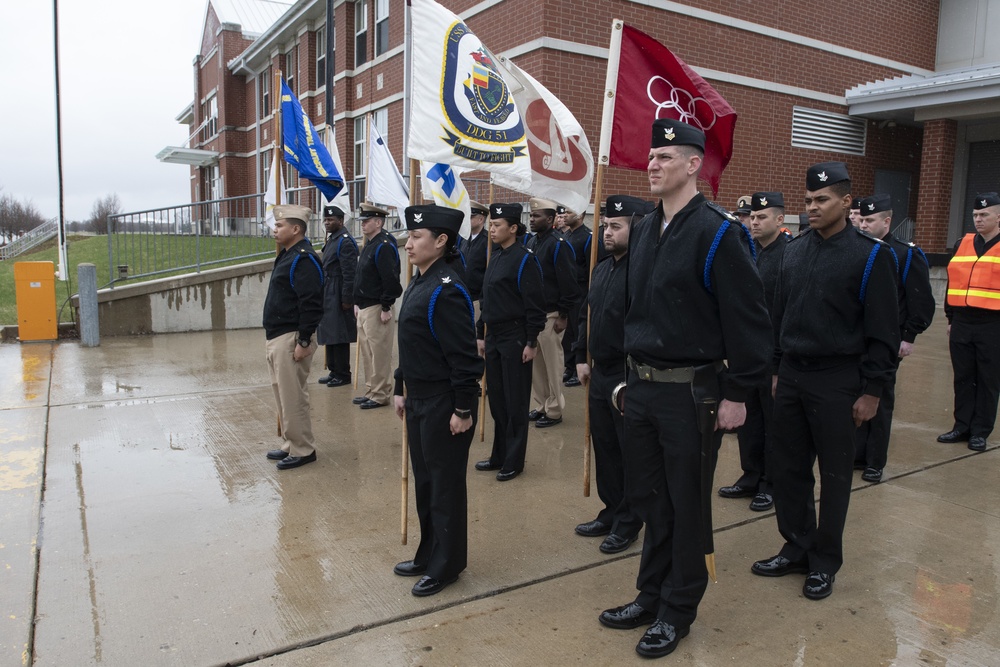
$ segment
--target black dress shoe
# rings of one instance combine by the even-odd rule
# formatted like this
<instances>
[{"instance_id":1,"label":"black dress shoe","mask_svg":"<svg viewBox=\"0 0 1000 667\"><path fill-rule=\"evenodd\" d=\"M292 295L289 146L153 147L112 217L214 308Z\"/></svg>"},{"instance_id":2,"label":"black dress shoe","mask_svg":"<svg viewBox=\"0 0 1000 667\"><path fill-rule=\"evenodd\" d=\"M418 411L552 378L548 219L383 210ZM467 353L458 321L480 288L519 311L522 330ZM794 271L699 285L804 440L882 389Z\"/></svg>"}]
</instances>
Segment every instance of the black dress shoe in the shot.
<instances>
[{"instance_id":1,"label":"black dress shoe","mask_svg":"<svg viewBox=\"0 0 1000 667\"><path fill-rule=\"evenodd\" d=\"M376 408L384 407L388 404L382 404L370 399L358 406L363 410L375 409Z\"/></svg>"},{"instance_id":2,"label":"black dress shoe","mask_svg":"<svg viewBox=\"0 0 1000 667\"><path fill-rule=\"evenodd\" d=\"M428 576L424 576L414 585L411 591L414 596L422 597L437 594L449 585L457 580L457 577L446 581L436 579Z\"/></svg>"},{"instance_id":3,"label":"black dress shoe","mask_svg":"<svg viewBox=\"0 0 1000 667\"><path fill-rule=\"evenodd\" d=\"M370 399L365 396L360 396L352 399L352 403L355 405L360 405L365 403L370 400Z\"/></svg>"},{"instance_id":4,"label":"black dress shoe","mask_svg":"<svg viewBox=\"0 0 1000 667\"><path fill-rule=\"evenodd\" d=\"M563 419L561 418L551 418L544 414L542 417L535 421L535 428L544 428L553 426L562 423Z\"/></svg>"},{"instance_id":5,"label":"black dress shoe","mask_svg":"<svg viewBox=\"0 0 1000 667\"><path fill-rule=\"evenodd\" d=\"M282 470L294 468L316 461L317 457L315 452L308 455L300 457L294 456L287 456L281 460L276 465L277 469Z\"/></svg>"},{"instance_id":6,"label":"black dress shoe","mask_svg":"<svg viewBox=\"0 0 1000 667\"><path fill-rule=\"evenodd\" d=\"M611 525L597 520L579 524L575 528L576 534L587 537L594 537L608 535L611 531Z\"/></svg>"},{"instance_id":7,"label":"black dress shoe","mask_svg":"<svg viewBox=\"0 0 1000 667\"><path fill-rule=\"evenodd\" d=\"M956 429L940 435L936 438L938 442L948 444L969 441L971 435L967 432L963 432Z\"/></svg>"},{"instance_id":8,"label":"black dress shoe","mask_svg":"<svg viewBox=\"0 0 1000 667\"><path fill-rule=\"evenodd\" d=\"M507 471L502 470L496 474L496 480L502 482L512 480L520 474L520 471L515 470Z\"/></svg>"},{"instance_id":9,"label":"black dress shoe","mask_svg":"<svg viewBox=\"0 0 1000 667\"><path fill-rule=\"evenodd\" d=\"M633 536L629 538L620 536L614 533L610 533L600 544L599 549L602 553L609 554L619 553L627 549L637 538L637 536Z\"/></svg>"},{"instance_id":10,"label":"black dress shoe","mask_svg":"<svg viewBox=\"0 0 1000 667\"><path fill-rule=\"evenodd\" d=\"M536 410L533 410L528 413L528 421L536 421L541 418L545 416L544 412Z\"/></svg>"},{"instance_id":11,"label":"black dress shoe","mask_svg":"<svg viewBox=\"0 0 1000 667\"><path fill-rule=\"evenodd\" d=\"M754 488L733 484L735 485L720 487L718 491L718 495L724 498L728 498L732 499L737 498L751 497L755 496L756 492Z\"/></svg>"},{"instance_id":12,"label":"black dress shoe","mask_svg":"<svg viewBox=\"0 0 1000 667\"><path fill-rule=\"evenodd\" d=\"M675 650L680 640L689 634L689 627L678 628L661 620L656 620L647 630L636 646L636 652L645 657L656 658L668 655Z\"/></svg>"},{"instance_id":13,"label":"black dress shoe","mask_svg":"<svg viewBox=\"0 0 1000 667\"><path fill-rule=\"evenodd\" d=\"M581 382L578 377L575 375L564 381L564 386L569 387L576 387L581 385Z\"/></svg>"},{"instance_id":14,"label":"black dress shoe","mask_svg":"<svg viewBox=\"0 0 1000 667\"><path fill-rule=\"evenodd\" d=\"M333 378L332 374L328 374L319 378L318 381L319 384L326 384Z\"/></svg>"},{"instance_id":15,"label":"black dress shoe","mask_svg":"<svg viewBox=\"0 0 1000 667\"><path fill-rule=\"evenodd\" d=\"M350 385L352 381L351 378L333 377L327 382L327 387L338 387L343 386Z\"/></svg>"},{"instance_id":16,"label":"black dress shoe","mask_svg":"<svg viewBox=\"0 0 1000 667\"><path fill-rule=\"evenodd\" d=\"M269 450L266 455L266 458L270 460L281 460L288 456L288 453L283 450L279 449Z\"/></svg>"},{"instance_id":17,"label":"black dress shoe","mask_svg":"<svg viewBox=\"0 0 1000 667\"><path fill-rule=\"evenodd\" d=\"M488 460L484 460L476 463L474 468L478 471L487 471L498 470L503 466L500 464L495 464Z\"/></svg>"},{"instance_id":18,"label":"black dress shoe","mask_svg":"<svg viewBox=\"0 0 1000 667\"><path fill-rule=\"evenodd\" d=\"M599 622L604 626L615 629L633 629L654 622L656 618L654 613L646 610L637 603L633 602L622 606L603 611L599 616Z\"/></svg>"},{"instance_id":19,"label":"black dress shoe","mask_svg":"<svg viewBox=\"0 0 1000 667\"><path fill-rule=\"evenodd\" d=\"M752 573L760 576L775 577L780 577L789 574L798 573L800 574L809 572L807 563L803 562L794 562L780 555L776 555L768 559L757 561L751 565L751 569Z\"/></svg>"},{"instance_id":20,"label":"black dress shoe","mask_svg":"<svg viewBox=\"0 0 1000 667\"><path fill-rule=\"evenodd\" d=\"M411 560L398 563L394 566L393 571L396 575L403 576L416 576L423 575L427 569L427 565L417 565Z\"/></svg>"},{"instance_id":21,"label":"black dress shoe","mask_svg":"<svg viewBox=\"0 0 1000 667\"><path fill-rule=\"evenodd\" d=\"M861 475L862 480L868 482L876 483L881 481L883 471L884 470L872 467L867 467Z\"/></svg>"},{"instance_id":22,"label":"black dress shoe","mask_svg":"<svg viewBox=\"0 0 1000 667\"><path fill-rule=\"evenodd\" d=\"M814 571L809 573L803 586L803 594L807 599L818 600L823 599L829 596L832 592L835 576L828 574Z\"/></svg>"},{"instance_id":23,"label":"black dress shoe","mask_svg":"<svg viewBox=\"0 0 1000 667\"><path fill-rule=\"evenodd\" d=\"M968 449L975 451L981 452L986 450L987 445L985 437L981 436L972 436L969 440L968 445Z\"/></svg>"},{"instance_id":24,"label":"black dress shoe","mask_svg":"<svg viewBox=\"0 0 1000 667\"><path fill-rule=\"evenodd\" d=\"M773 497L771 494L764 492L758 492L750 503L748 508L753 511L760 512L767 511L773 508L774 504Z\"/></svg>"}]
</instances>

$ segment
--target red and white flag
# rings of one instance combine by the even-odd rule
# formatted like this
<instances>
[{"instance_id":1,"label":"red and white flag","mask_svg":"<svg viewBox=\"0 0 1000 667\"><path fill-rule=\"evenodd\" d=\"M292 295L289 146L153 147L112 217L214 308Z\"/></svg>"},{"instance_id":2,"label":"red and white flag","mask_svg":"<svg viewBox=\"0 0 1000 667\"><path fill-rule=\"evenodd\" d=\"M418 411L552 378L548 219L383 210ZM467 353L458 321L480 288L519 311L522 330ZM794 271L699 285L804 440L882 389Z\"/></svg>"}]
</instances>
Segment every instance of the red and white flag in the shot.
<instances>
[{"instance_id":1,"label":"red and white flag","mask_svg":"<svg viewBox=\"0 0 1000 667\"><path fill-rule=\"evenodd\" d=\"M565 104L540 83L510 60L501 57L497 66L524 117L531 170L530 180L516 178L504 173L493 174L493 182L507 188L554 200L578 213L585 212L590 201L594 171L592 152L583 128Z\"/></svg>"},{"instance_id":2,"label":"red and white flag","mask_svg":"<svg viewBox=\"0 0 1000 667\"><path fill-rule=\"evenodd\" d=\"M617 20L613 22L600 146L600 164L645 170L647 165L652 121L659 118L672 118L702 129L706 135L705 157L701 174L716 194L721 175L732 155L734 133L737 114L721 95L690 67L654 38Z\"/></svg>"}]
</instances>

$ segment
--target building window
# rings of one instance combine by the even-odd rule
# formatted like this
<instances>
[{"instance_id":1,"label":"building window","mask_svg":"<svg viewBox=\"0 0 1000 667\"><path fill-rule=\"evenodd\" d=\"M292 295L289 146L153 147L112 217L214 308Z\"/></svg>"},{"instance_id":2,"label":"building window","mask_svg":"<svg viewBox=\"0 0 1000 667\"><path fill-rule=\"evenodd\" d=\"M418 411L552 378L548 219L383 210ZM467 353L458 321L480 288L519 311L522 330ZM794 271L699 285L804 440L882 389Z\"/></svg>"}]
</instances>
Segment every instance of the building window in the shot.
<instances>
[{"instance_id":1,"label":"building window","mask_svg":"<svg viewBox=\"0 0 1000 667\"><path fill-rule=\"evenodd\" d=\"M214 95L209 101L208 128L208 136L211 137L215 136L217 132L218 110L218 98Z\"/></svg>"},{"instance_id":2,"label":"building window","mask_svg":"<svg viewBox=\"0 0 1000 667\"><path fill-rule=\"evenodd\" d=\"M791 145L795 147L844 153L863 156L865 152L867 125L865 119L851 117L846 115L795 106L793 110Z\"/></svg>"},{"instance_id":3,"label":"building window","mask_svg":"<svg viewBox=\"0 0 1000 667\"><path fill-rule=\"evenodd\" d=\"M375 55L376 57L386 52L389 47L389 0L375 0Z\"/></svg>"},{"instance_id":4,"label":"building window","mask_svg":"<svg viewBox=\"0 0 1000 667\"><path fill-rule=\"evenodd\" d=\"M374 120L375 126L384 141L388 142L388 133L387 129L388 117L388 107L383 107L383 108L376 110L372 113Z\"/></svg>"},{"instance_id":5,"label":"building window","mask_svg":"<svg viewBox=\"0 0 1000 667\"><path fill-rule=\"evenodd\" d=\"M295 91L295 81L298 68L298 46L294 46L285 56L285 80L290 90Z\"/></svg>"},{"instance_id":6,"label":"building window","mask_svg":"<svg viewBox=\"0 0 1000 667\"><path fill-rule=\"evenodd\" d=\"M368 0L358 0L355 6L355 68L367 62L367 37L368 15Z\"/></svg>"},{"instance_id":7,"label":"building window","mask_svg":"<svg viewBox=\"0 0 1000 667\"><path fill-rule=\"evenodd\" d=\"M262 119L268 116L271 112L270 92L271 74L270 68L266 68L258 77L260 97L259 116Z\"/></svg>"},{"instance_id":8,"label":"building window","mask_svg":"<svg viewBox=\"0 0 1000 667\"><path fill-rule=\"evenodd\" d=\"M285 195L282 199L283 203L294 204L299 203L298 196L299 176L297 170L293 167L287 166L283 171Z\"/></svg>"},{"instance_id":9,"label":"building window","mask_svg":"<svg viewBox=\"0 0 1000 667\"><path fill-rule=\"evenodd\" d=\"M326 56L327 47L326 40L326 29L324 27L317 30L316 35L316 88L323 87L326 83L326 69L327 65Z\"/></svg>"},{"instance_id":10,"label":"building window","mask_svg":"<svg viewBox=\"0 0 1000 667\"><path fill-rule=\"evenodd\" d=\"M268 150L260 152L260 160L262 173L261 174L260 188L261 192L266 192L269 185L270 174L272 167L272 151Z\"/></svg>"},{"instance_id":11,"label":"building window","mask_svg":"<svg viewBox=\"0 0 1000 667\"><path fill-rule=\"evenodd\" d=\"M365 176L366 171L365 158L366 152L367 130L367 116L363 115L354 119L354 175L355 179Z\"/></svg>"}]
</instances>

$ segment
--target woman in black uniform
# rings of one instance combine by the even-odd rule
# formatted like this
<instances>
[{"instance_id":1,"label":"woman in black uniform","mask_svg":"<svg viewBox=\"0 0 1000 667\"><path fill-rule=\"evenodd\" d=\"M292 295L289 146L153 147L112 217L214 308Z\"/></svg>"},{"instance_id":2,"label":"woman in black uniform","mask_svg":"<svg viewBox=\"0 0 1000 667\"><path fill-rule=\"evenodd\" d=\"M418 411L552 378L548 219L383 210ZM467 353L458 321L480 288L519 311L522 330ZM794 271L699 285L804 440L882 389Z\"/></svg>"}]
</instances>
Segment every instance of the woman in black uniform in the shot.
<instances>
[{"instance_id":1,"label":"woman in black uniform","mask_svg":"<svg viewBox=\"0 0 1000 667\"><path fill-rule=\"evenodd\" d=\"M461 211L430 205L407 207L405 215L409 236L405 249L411 263L420 271L404 293L398 319L399 366L395 373L394 403L397 415L406 422L421 538L414 559L397 564L393 571L400 576L422 576L412 589L414 596L434 595L455 581L467 563L467 511L466 478L469 451L474 431L475 409L484 360L478 357L471 296L457 275L455 244L464 215Z\"/></svg>"}]
</instances>

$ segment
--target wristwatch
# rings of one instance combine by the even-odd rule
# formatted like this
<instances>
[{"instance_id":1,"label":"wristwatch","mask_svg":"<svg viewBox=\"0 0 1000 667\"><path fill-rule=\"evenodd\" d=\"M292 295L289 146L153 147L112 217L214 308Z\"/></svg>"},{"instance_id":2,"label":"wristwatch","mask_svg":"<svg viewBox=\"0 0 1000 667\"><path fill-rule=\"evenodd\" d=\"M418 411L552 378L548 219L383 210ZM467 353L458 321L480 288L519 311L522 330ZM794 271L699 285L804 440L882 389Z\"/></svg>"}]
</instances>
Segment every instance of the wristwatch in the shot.
<instances>
[{"instance_id":1,"label":"wristwatch","mask_svg":"<svg viewBox=\"0 0 1000 667\"><path fill-rule=\"evenodd\" d=\"M311 337L307 338L297 338L297 344L303 348L308 348L311 344Z\"/></svg>"},{"instance_id":2,"label":"wristwatch","mask_svg":"<svg viewBox=\"0 0 1000 667\"><path fill-rule=\"evenodd\" d=\"M467 409L466 410L462 410L455 408L453 413L461 419L467 419L471 417L471 410Z\"/></svg>"},{"instance_id":3,"label":"wristwatch","mask_svg":"<svg viewBox=\"0 0 1000 667\"><path fill-rule=\"evenodd\" d=\"M537 340L533 341L526 342L526 346L533 349L537 347Z\"/></svg>"}]
</instances>

